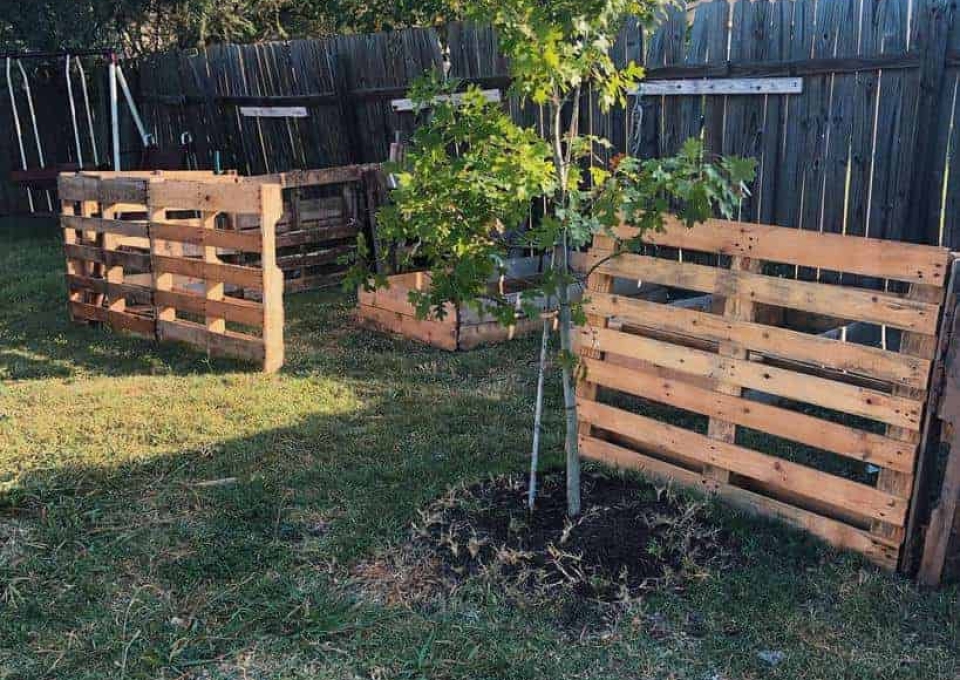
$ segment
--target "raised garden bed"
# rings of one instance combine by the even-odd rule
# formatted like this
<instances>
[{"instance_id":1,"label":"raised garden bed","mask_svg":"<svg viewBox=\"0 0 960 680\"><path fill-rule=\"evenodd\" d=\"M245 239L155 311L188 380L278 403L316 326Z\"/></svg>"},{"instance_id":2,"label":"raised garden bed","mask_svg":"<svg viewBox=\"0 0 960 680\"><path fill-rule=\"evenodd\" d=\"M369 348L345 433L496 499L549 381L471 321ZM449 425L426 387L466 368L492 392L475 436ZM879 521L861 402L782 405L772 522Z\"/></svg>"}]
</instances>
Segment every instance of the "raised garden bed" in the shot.
<instances>
[{"instance_id":1,"label":"raised garden bed","mask_svg":"<svg viewBox=\"0 0 960 680\"><path fill-rule=\"evenodd\" d=\"M415 308L409 299L410 291L425 290L430 284L430 275L424 271L388 276L390 287L372 292L359 291L358 319L362 326L381 331L399 334L450 351L467 350L486 344L500 342L541 329L541 319L522 318L515 326L505 327L488 314L479 314L474 310L447 304L443 318L433 316L423 320L417 317ZM507 285L517 289L508 294L517 300L530 281L521 279L508 280Z\"/></svg>"}]
</instances>

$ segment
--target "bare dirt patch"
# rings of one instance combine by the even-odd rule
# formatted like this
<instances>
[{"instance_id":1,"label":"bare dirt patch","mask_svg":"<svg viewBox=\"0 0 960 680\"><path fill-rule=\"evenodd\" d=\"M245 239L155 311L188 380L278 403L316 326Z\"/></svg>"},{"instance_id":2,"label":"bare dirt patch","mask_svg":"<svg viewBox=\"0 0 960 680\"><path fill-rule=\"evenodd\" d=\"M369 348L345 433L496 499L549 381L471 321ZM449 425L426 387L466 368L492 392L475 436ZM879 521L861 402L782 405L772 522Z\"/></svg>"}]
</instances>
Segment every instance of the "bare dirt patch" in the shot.
<instances>
[{"instance_id":1,"label":"bare dirt patch","mask_svg":"<svg viewBox=\"0 0 960 680\"><path fill-rule=\"evenodd\" d=\"M571 606L633 601L652 589L680 588L691 579L704 578L727 562L736 549L733 537L723 529L709 503L633 478L592 470L584 474L582 516L572 520L567 517L563 473L550 473L543 477L536 510L530 514L526 507L526 480L519 476L498 477L467 487L454 488L421 512L407 543L355 569L354 575L367 593L388 604L421 604L447 596L474 578L495 583L507 596Z\"/></svg>"}]
</instances>

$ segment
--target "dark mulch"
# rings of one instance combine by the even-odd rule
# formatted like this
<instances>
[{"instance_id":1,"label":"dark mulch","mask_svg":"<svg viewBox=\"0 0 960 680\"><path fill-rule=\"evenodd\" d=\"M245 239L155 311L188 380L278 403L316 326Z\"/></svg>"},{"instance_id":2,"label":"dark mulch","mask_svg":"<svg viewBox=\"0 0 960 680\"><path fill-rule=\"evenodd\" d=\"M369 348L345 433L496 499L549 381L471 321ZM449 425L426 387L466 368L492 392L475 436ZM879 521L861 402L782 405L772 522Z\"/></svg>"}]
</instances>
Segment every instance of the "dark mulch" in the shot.
<instances>
[{"instance_id":1,"label":"dark mulch","mask_svg":"<svg viewBox=\"0 0 960 680\"><path fill-rule=\"evenodd\" d=\"M492 576L506 587L540 595L568 595L607 602L633 599L649 588L679 587L686 579L704 577L734 551L733 538L722 529L709 504L636 479L588 469L583 478L583 514L574 521L566 516L565 477L561 471L543 475L536 511L529 513L526 507L526 480L519 476L495 478L466 488L455 489L424 511L414 540L419 551L427 550L448 576L460 581L478 574Z\"/></svg>"}]
</instances>

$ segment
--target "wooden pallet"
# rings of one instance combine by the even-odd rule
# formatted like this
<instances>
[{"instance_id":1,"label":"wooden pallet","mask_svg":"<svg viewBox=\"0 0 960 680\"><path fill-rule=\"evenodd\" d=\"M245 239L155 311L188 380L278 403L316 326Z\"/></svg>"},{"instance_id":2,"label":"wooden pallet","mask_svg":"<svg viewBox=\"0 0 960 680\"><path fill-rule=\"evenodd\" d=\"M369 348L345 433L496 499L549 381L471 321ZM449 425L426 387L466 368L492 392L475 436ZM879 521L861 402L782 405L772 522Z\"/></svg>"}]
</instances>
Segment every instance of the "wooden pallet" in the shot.
<instances>
[{"instance_id":1,"label":"wooden pallet","mask_svg":"<svg viewBox=\"0 0 960 680\"><path fill-rule=\"evenodd\" d=\"M276 225L277 266L284 272L284 292L297 293L339 285L356 251L357 237L362 231L371 242L373 238L373 216L378 208L368 185L380 170L378 165L352 165L341 167L291 172L257 177L256 181L280 185L283 198L283 212ZM240 219L241 229L256 231L258 226L255 215L252 219Z\"/></svg>"},{"instance_id":2,"label":"wooden pallet","mask_svg":"<svg viewBox=\"0 0 960 680\"><path fill-rule=\"evenodd\" d=\"M623 254L600 264L589 281L588 322L576 340L587 372L579 387L580 443L584 456L704 488L760 513L775 515L842 548L852 549L891 569L898 564L912 520L911 505L931 375L950 260L947 249L712 219L691 229L671 220L664 232L647 235L645 254ZM757 314L761 305L817 315L838 327L854 321L883 327L886 337L901 336L899 351L848 342L782 325L788 314ZM629 279L714 296L711 312L622 297L611 292L616 279ZM597 239L587 260L597 263L611 255L615 241L605 237ZM775 452L777 438L810 448L791 461ZM701 255L698 264L660 256L676 249ZM659 418L664 409L690 423L690 429ZM770 275L785 268L802 274L791 278ZM635 232L624 226L618 236L628 238ZM867 464L880 470L872 475Z\"/></svg>"},{"instance_id":3,"label":"wooden pallet","mask_svg":"<svg viewBox=\"0 0 960 680\"><path fill-rule=\"evenodd\" d=\"M944 317L944 330L940 339L934 374L942 379L938 381L939 393L930 403L935 403L933 432L938 435L932 444L938 444L947 454L941 478L929 473L936 502L930 514L925 534L923 549L918 571L918 579L922 585L936 586L960 576L960 309L957 286L960 276L960 259L953 264L953 285L948 295ZM931 494L924 494L920 498L929 498ZM925 483L921 488L929 488Z\"/></svg>"},{"instance_id":4,"label":"wooden pallet","mask_svg":"<svg viewBox=\"0 0 960 680\"><path fill-rule=\"evenodd\" d=\"M542 320L522 318L514 326L504 327L489 314L480 314L470 309L458 309L452 304L446 305L442 319L434 316L424 319L417 318L415 306L409 301L409 293L413 290L423 290L430 286L430 275L424 271L388 276L390 287L371 292L362 290L358 292L358 321L361 325L379 331L399 334L450 351L474 349L479 346L505 341L542 329ZM518 297L520 291L510 294Z\"/></svg>"},{"instance_id":5,"label":"wooden pallet","mask_svg":"<svg viewBox=\"0 0 960 680\"><path fill-rule=\"evenodd\" d=\"M60 176L59 184L71 319L81 323L95 322L158 341L179 341L213 354L258 363L267 373L279 370L284 360L283 327L283 277L276 263L275 226L282 212L280 185L202 172L83 173ZM240 216L259 221L257 231L236 229ZM225 262L252 253L257 259L256 267ZM248 290L257 290L259 301L245 299Z\"/></svg>"}]
</instances>

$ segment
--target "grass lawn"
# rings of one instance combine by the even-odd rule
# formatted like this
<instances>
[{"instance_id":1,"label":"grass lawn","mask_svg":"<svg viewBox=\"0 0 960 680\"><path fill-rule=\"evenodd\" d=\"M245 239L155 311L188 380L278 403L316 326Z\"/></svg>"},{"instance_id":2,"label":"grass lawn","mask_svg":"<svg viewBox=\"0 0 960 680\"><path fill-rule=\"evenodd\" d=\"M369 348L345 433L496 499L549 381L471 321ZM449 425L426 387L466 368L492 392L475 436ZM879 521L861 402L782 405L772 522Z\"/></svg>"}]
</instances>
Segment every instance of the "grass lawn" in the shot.
<instances>
[{"instance_id":1,"label":"grass lawn","mask_svg":"<svg viewBox=\"0 0 960 680\"><path fill-rule=\"evenodd\" d=\"M288 366L277 376L263 376L235 364L67 323L58 234L24 221L3 227L0 242L0 678L574 678L667 680L960 678L960 590L929 593L779 526L729 514L729 523L743 545L737 568L716 572L680 591L651 594L601 631L571 632L536 607L519 605L491 586L465 587L434 607L384 606L366 597L350 578L354 566L404 538L419 509L452 484L525 467L530 435L536 339L454 355L353 328L350 298L337 294L292 296L287 303ZM561 444L557 384L551 384L547 463L558 464ZM766 652L783 652L778 664L763 660ZM235 484L206 484L229 477Z\"/></svg>"}]
</instances>

